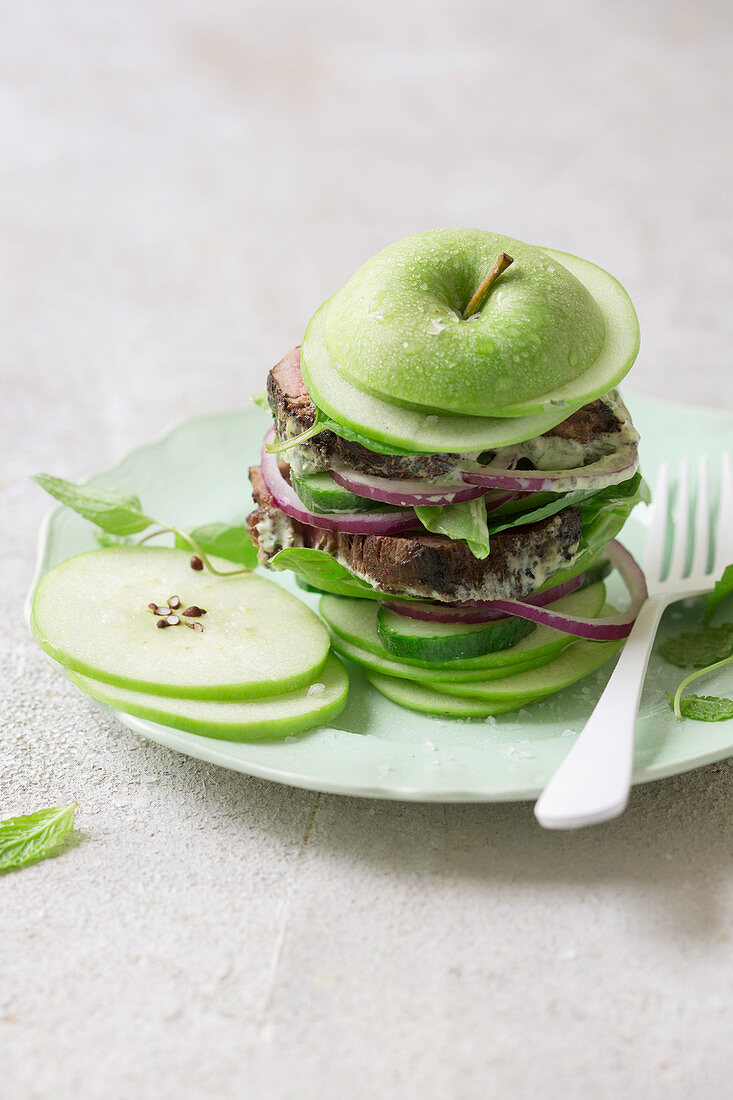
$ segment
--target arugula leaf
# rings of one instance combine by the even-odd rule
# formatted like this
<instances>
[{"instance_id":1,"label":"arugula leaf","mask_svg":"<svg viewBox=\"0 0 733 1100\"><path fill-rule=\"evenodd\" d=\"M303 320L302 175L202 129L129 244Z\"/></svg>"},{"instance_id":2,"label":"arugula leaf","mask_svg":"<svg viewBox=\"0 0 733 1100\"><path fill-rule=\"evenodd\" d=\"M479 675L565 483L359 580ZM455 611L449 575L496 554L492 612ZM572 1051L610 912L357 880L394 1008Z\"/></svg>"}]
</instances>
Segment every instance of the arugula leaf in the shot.
<instances>
[{"instance_id":1,"label":"arugula leaf","mask_svg":"<svg viewBox=\"0 0 733 1100\"><path fill-rule=\"evenodd\" d=\"M442 534L453 540L465 540L476 559L485 559L489 553L489 532L485 499L481 497L476 499L442 506L418 506L414 508L416 516L427 530L436 533Z\"/></svg>"},{"instance_id":2,"label":"arugula leaf","mask_svg":"<svg viewBox=\"0 0 733 1100\"><path fill-rule=\"evenodd\" d=\"M255 405L261 409L269 411L269 404L266 390L264 390L250 395L250 398Z\"/></svg>"},{"instance_id":3,"label":"arugula leaf","mask_svg":"<svg viewBox=\"0 0 733 1100\"><path fill-rule=\"evenodd\" d=\"M61 839L73 828L76 803L66 807L55 807L34 813L0 821L0 872L17 868L49 856L56 850Z\"/></svg>"},{"instance_id":4,"label":"arugula leaf","mask_svg":"<svg viewBox=\"0 0 733 1100\"><path fill-rule=\"evenodd\" d=\"M139 497L93 484L77 484L41 473L33 478L44 490L61 503L71 508L86 519L100 527L109 534L123 536L141 532L155 522L152 518L143 513Z\"/></svg>"},{"instance_id":5,"label":"arugula leaf","mask_svg":"<svg viewBox=\"0 0 733 1100\"><path fill-rule=\"evenodd\" d=\"M384 599L384 594L376 591L371 585L357 577L324 551L300 547L289 547L281 550L272 558L271 565L277 569L290 569L311 586L323 591L339 595L377 599Z\"/></svg>"},{"instance_id":6,"label":"arugula leaf","mask_svg":"<svg viewBox=\"0 0 733 1100\"><path fill-rule=\"evenodd\" d=\"M228 525L220 523L215 523L196 528L190 531L190 535L205 553L252 568L257 565L257 551L252 542L244 525ZM175 543L176 547L187 548L191 545L182 535L176 534Z\"/></svg>"},{"instance_id":7,"label":"arugula leaf","mask_svg":"<svg viewBox=\"0 0 733 1100\"><path fill-rule=\"evenodd\" d=\"M638 470L631 478L618 484L601 488L583 489L551 495L551 500L544 499L538 506L508 518L500 517L489 524L489 532L493 534L507 529L537 522L548 518L569 507L578 507L583 521L584 537L588 538L598 517L620 511L625 519L633 506L641 501L648 501L648 489Z\"/></svg>"},{"instance_id":8,"label":"arugula leaf","mask_svg":"<svg viewBox=\"0 0 733 1100\"><path fill-rule=\"evenodd\" d=\"M733 652L733 623L725 623L718 627L703 627L698 630L683 632L666 640L659 648L662 655L671 663L679 667L689 667L700 668L729 657Z\"/></svg>"},{"instance_id":9,"label":"arugula leaf","mask_svg":"<svg viewBox=\"0 0 733 1100\"><path fill-rule=\"evenodd\" d=\"M704 613L705 622L709 622L717 608L724 599L733 592L733 564L727 566L723 573L721 578L716 582L712 593L708 594L706 598L705 615Z\"/></svg>"},{"instance_id":10,"label":"arugula leaf","mask_svg":"<svg viewBox=\"0 0 733 1100\"><path fill-rule=\"evenodd\" d=\"M324 429L319 409L317 410L315 419L312 425L297 435L283 440L277 440L266 445L265 450L270 454L278 454L286 452L293 447L314 437L322 433Z\"/></svg>"},{"instance_id":11,"label":"arugula leaf","mask_svg":"<svg viewBox=\"0 0 733 1100\"><path fill-rule=\"evenodd\" d=\"M708 722L726 720L733 718L733 700L721 697L691 695L679 699L679 709L681 717ZM674 698L669 698L670 705L674 711Z\"/></svg>"}]
</instances>

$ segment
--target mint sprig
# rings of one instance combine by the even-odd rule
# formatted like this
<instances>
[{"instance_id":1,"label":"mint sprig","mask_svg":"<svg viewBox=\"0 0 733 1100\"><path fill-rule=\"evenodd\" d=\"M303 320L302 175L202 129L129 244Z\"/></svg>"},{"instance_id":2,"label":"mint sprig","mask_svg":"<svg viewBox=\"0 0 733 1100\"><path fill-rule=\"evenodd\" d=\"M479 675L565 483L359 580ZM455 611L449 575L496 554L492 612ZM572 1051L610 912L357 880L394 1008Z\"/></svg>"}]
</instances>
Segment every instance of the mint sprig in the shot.
<instances>
[{"instance_id":1,"label":"mint sprig","mask_svg":"<svg viewBox=\"0 0 733 1100\"><path fill-rule=\"evenodd\" d=\"M691 674L681 681L671 701L671 705L678 720L684 717L691 717L698 720L709 721L725 720L733 717L733 700L723 697L706 696L702 697L694 696L682 698L685 688L691 683L698 679L723 667L733 663L733 655Z\"/></svg>"},{"instance_id":2,"label":"mint sprig","mask_svg":"<svg viewBox=\"0 0 733 1100\"><path fill-rule=\"evenodd\" d=\"M59 843L73 828L76 803L66 807L55 807L39 811L37 813L10 818L0 822L0 873L21 867L49 856L58 849Z\"/></svg>"},{"instance_id":3,"label":"mint sprig","mask_svg":"<svg viewBox=\"0 0 733 1100\"><path fill-rule=\"evenodd\" d=\"M210 572L221 576L250 571L256 563L256 551L244 527L219 524L213 524L197 528L189 532L145 514L138 496L93 484L78 484L45 474L41 474L32 478L54 498L100 528L112 545L115 539L124 539L133 534L139 534L154 525L158 528L145 535L141 543L165 533L173 533L178 546L184 545L192 549ZM239 570L220 571L209 560L209 553L244 566Z\"/></svg>"},{"instance_id":4,"label":"mint sprig","mask_svg":"<svg viewBox=\"0 0 733 1100\"><path fill-rule=\"evenodd\" d=\"M733 591L733 565L728 565L707 599L703 626L697 630L684 632L664 642L660 647L660 651L667 660L680 667L691 667L699 669L683 679L672 696L667 697L678 721L685 717L701 721L719 721L733 718L733 700L725 697L691 695L683 697L684 690L697 679L733 663L733 623L723 623L716 627L708 625L719 604Z\"/></svg>"},{"instance_id":5,"label":"mint sprig","mask_svg":"<svg viewBox=\"0 0 733 1100\"><path fill-rule=\"evenodd\" d=\"M111 535L125 536L142 532L156 521L144 513L138 496L92 484L80 485L45 474L38 474L33 479L50 495Z\"/></svg>"}]
</instances>

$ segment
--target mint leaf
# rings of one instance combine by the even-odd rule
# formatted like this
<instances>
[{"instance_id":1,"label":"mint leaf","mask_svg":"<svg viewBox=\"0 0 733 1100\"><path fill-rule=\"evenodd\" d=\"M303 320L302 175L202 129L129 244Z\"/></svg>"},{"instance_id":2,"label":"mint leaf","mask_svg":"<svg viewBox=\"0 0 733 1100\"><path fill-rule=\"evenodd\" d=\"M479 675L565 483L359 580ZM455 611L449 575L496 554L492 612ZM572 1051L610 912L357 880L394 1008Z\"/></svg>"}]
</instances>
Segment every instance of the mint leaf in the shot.
<instances>
[{"instance_id":1,"label":"mint leaf","mask_svg":"<svg viewBox=\"0 0 733 1100\"><path fill-rule=\"evenodd\" d=\"M485 499L480 497L473 500L441 506L419 506L414 508L415 513L421 524L429 531L444 535L453 540L465 540L476 559L485 559L489 553L489 532Z\"/></svg>"},{"instance_id":2,"label":"mint leaf","mask_svg":"<svg viewBox=\"0 0 733 1100\"><path fill-rule=\"evenodd\" d=\"M256 406L264 410L269 410L269 406L267 392L263 390L250 395L250 398Z\"/></svg>"},{"instance_id":3,"label":"mint leaf","mask_svg":"<svg viewBox=\"0 0 733 1100\"><path fill-rule=\"evenodd\" d=\"M679 721L684 715L684 705L687 700L682 698L683 693L690 683L723 667L733 663L733 654L726 658L688 675L678 686L672 701L672 707L676 717ZM696 707L693 703L693 710L697 709L700 712L689 716L709 721L722 719L733 716L727 713L727 708L721 704L732 702L724 698L715 700L715 697L701 697L710 705L706 708ZM702 717L704 710L714 716ZM714 700L718 705L712 706Z\"/></svg>"},{"instance_id":4,"label":"mint leaf","mask_svg":"<svg viewBox=\"0 0 733 1100\"><path fill-rule=\"evenodd\" d=\"M257 564L257 552L244 525L228 525L220 523L214 523L196 528L190 531L191 536L205 553L252 568ZM188 548L189 544L178 534L175 543L177 547Z\"/></svg>"},{"instance_id":5,"label":"mint leaf","mask_svg":"<svg viewBox=\"0 0 733 1100\"><path fill-rule=\"evenodd\" d=\"M20 867L51 855L63 837L73 828L75 804L64 808L56 807L25 815L0 821L0 872Z\"/></svg>"},{"instance_id":6,"label":"mint leaf","mask_svg":"<svg viewBox=\"0 0 733 1100\"><path fill-rule=\"evenodd\" d=\"M41 473L33 478L44 490L61 503L69 507L110 534L122 536L139 533L156 521L143 513L139 498L131 494L93 484L77 484Z\"/></svg>"},{"instance_id":7,"label":"mint leaf","mask_svg":"<svg viewBox=\"0 0 733 1100\"><path fill-rule=\"evenodd\" d=\"M679 709L681 717L708 722L726 720L733 718L733 700L721 697L689 695L680 699L679 704ZM670 705L674 710L674 698L669 698Z\"/></svg>"},{"instance_id":8,"label":"mint leaf","mask_svg":"<svg viewBox=\"0 0 733 1100\"><path fill-rule=\"evenodd\" d=\"M733 592L733 564L727 566L722 575L721 579L716 582L713 591L706 597L705 616L705 622L709 622L717 608L724 599Z\"/></svg>"},{"instance_id":9,"label":"mint leaf","mask_svg":"<svg viewBox=\"0 0 733 1100\"><path fill-rule=\"evenodd\" d=\"M681 667L690 667L700 668L725 659L733 654L733 623L725 623L718 627L703 627L697 630L685 632L666 640L660 647L661 654L671 663Z\"/></svg>"}]
</instances>

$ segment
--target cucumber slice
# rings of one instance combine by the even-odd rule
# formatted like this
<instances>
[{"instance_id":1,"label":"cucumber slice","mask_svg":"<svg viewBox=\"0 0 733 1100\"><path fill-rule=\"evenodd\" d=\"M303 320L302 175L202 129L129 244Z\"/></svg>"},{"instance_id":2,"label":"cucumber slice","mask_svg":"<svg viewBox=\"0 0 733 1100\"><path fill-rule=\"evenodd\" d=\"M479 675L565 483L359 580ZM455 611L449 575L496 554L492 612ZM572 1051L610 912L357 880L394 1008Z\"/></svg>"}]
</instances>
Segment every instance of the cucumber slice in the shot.
<instances>
[{"instance_id":1,"label":"cucumber slice","mask_svg":"<svg viewBox=\"0 0 733 1100\"><path fill-rule=\"evenodd\" d=\"M510 649L442 663L425 661L419 658L399 658L386 650L378 633L377 620L378 606L372 601L325 595L320 602L320 613L334 632L348 643L390 662L435 670L441 668L451 674L458 669L467 671L490 668L504 668L530 661L537 664L555 657L569 644L578 640L573 636L545 626L540 626ZM593 617L600 612L605 600L605 589L602 582L577 591L557 601L553 607L566 614Z\"/></svg>"},{"instance_id":2,"label":"cucumber slice","mask_svg":"<svg viewBox=\"0 0 733 1100\"><path fill-rule=\"evenodd\" d=\"M516 417L482 417L417 411L389 403L362 391L346 380L331 360L323 341L323 332L330 299L316 312L308 326L301 351L301 373L313 402L336 422L382 444L393 445L413 453L459 453L489 450L519 442L542 434L559 423L584 403L582 399L572 406L553 406L539 415Z\"/></svg>"},{"instance_id":3,"label":"cucumber slice","mask_svg":"<svg viewBox=\"0 0 733 1100\"><path fill-rule=\"evenodd\" d=\"M430 622L408 618L380 606L377 615L377 628L379 636L387 652L394 656L440 663L457 659L465 659L511 648L536 629L536 624L526 620L514 617L477 624L467 624Z\"/></svg>"},{"instance_id":4,"label":"cucumber slice","mask_svg":"<svg viewBox=\"0 0 733 1100\"><path fill-rule=\"evenodd\" d=\"M69 673L71 681L84 692L106 705L141 718L203 736L239 741L257 741L275 739L299 733L330 720L338 714L346 703L348 692L348 678L342 663L330 654L315 684L297 691L263 699L223 702L194 699L176 699L133 691L109 685L73 672Z\"/></svg>"},{"instance_id":5,"label":"cucumber slice","mask_svg":"<svg viewBox=\"0 0 733 1100\"><path fill-rule=\"evenodd\" d=\"M519 671L514 675L498 680L465 684L445 682L440 685L440 690L452 695L478 697L486 700L499 702L515 700L516 705L521 705L526 698L541 699L573 684L598 668L617 653L624 643L624 639L604 642L593 642L580 640L560 654L556 659L538 668ZM606 614L614 614L613 609L607 607Z\"/></svg>"},{"instance_id":6,"label":"cucumber slice","mask_svg":"<svg viewBox=\"0 0 733 1100\"><path fill-rule=\"evenodd\" d=\"M451 696L422 684L415 683L368 671L367 676L371 684L386 697L400 705L419 712L460 718L485 717L508 712L529 704L535 700L525 699L521 704L514 702L491 702L478 698Z\"/></svg>"},{"instance_id":7,"label":"cucumber slice","mask_svg":"<svg viewBox=\"0 0 733 1100\"><path fill-rule=\"evenodd\" d=\"M294 691L311 683L325 662L330 642L324 625L309 608L275 584L250 573L226 577L191 570L189 551L147 547L124 546L89 552L64 561L41 579L34 595L31 626L40 646L53 658L71 670L120 687L166 696L224 700L265 696ZM192 604L207 610L201 634L182 625L159 630L148 603L164 604L171 595L179 595L183 609ZM214 558L217 568L229 569L228 563Z\"/></svg>"},{"instance_id":8,"label":"cucumber slice","mask_svg":"<svg viewBox=\"0 0 733 1100\"><path fill-rule=\"evenodd\" d=\"M390 510L388 505L381 504L359 496L340 486L327 473L323 473L299 477L291 472L291 484L300 500L309 511L317 513L348 512L364 512L376 510L385 511Z\"/></svg>"},{"instance_id":9,"label":"cucumber slice","mask_svg":"<svg viewBox=\"0 0 733 1100\"><path fill-rule=\"evenodd\" d=\"M390 659L385 650L381 655L362 648L349 642L334 632L332 636L332 646L339 654L348 658L368 670L384 674L390 677L410 680L442 688L443 682L464 683L469 686L473 682L484 682L489 679L498 679L514 675L518 671L533 668L553 660L557 655L556 651L529 658L527 661L494 668L481 667L469 669L454 669L455 661L448 665L433 665L426 667Z\"/></svg>"}]
</instances>

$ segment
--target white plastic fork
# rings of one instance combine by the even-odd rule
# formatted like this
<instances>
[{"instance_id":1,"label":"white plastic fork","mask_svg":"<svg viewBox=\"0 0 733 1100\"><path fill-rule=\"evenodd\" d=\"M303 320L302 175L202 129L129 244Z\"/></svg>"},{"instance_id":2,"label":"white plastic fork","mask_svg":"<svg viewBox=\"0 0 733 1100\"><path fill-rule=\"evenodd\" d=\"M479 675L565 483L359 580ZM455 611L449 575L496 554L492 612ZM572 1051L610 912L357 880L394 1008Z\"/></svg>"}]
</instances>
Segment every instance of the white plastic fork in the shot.
<instances>
[{"instance_id":1,"label":"white plastic fork","mask_svg":"<svg viewBox=\"0 0 733 1100\"><path fill-rule=\"evenodd\" d=\"M722 459L718 515L714 545L714 562L709 569L712 525L707 455L699 459L695 518L691 547L688 540L690 503L688 462L680 462L676 503L672 516L674 528L671 559L665 576L664 567L670 491L669 464L661 464L655 487L644 561L649 597L642 606L613 673L586 726L537 801L534 811L539 824L549 829L569 829L600 823L622 814L629 797L632 774L635 720L651 651L663 610L676 600L708 592L733 558L733 474L728 453Z\"/></svg>"}]
</instances>

